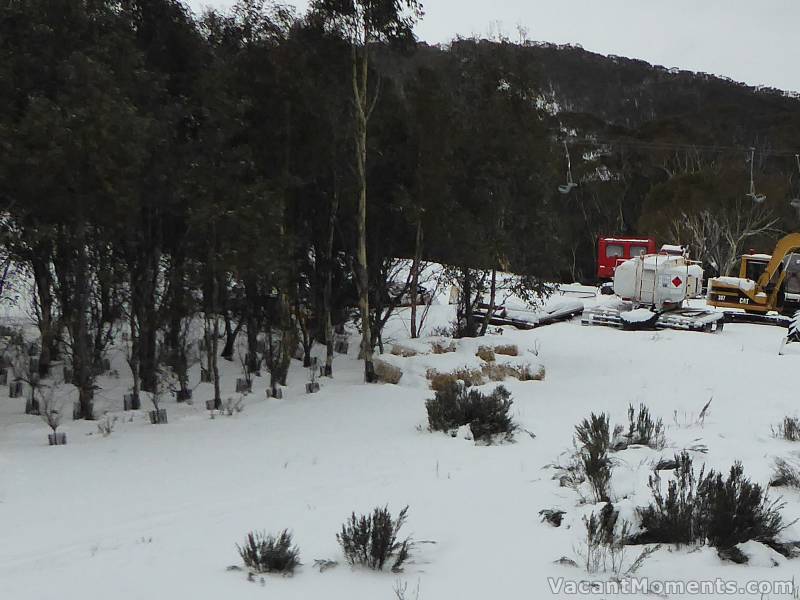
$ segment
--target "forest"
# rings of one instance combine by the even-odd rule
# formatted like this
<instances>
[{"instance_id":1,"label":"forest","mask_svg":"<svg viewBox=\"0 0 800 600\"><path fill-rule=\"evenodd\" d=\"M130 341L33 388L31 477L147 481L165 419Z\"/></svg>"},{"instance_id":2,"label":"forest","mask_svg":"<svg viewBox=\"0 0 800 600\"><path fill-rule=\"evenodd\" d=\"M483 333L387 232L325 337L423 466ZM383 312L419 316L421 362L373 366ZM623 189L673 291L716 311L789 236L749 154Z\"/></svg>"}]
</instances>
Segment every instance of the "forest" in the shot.
<instances>
[{"instance_id":1,"label":"forest","mask_svg":"<svg viewBox=\"0 0 800 600\"><path fill-rule=\"evenodd\" d=\"M730 273L739 254L750 248L768 251L781 233L798 230L800 186L800 100L795 93L753 87L708 74L671 70L632 59L594 54L576 46L559 46L525 39L456 39L445 45L429 45L412 34L424 10L413 0L385 2L317 0L304 15L285 5L243 0L229 11L194 14L179 0L8 0L0 5L0 300L30 303L40 336L36 377L47 376L52 362L69 358L70 376L79 392L79 418L91 418L95 382L110 343L125 341L135 394L158 391L160 369L168 367L186 392L191 325L203 323L204 375L215 384L215 403L220 404L218 360L241 361L250 373L265 367L276 390L298 350L308 362L313 343L328 346L324 373L331 376L336 332L353 320L361 330L366 381L372 380L371 354L382 349L381 328L404 296L416 307L421 264L445 263L461 291L457 334L472 337L486 328L473 314L476 304L494 291L497 272L515 272L531 297L543 293L546 283L594 280L596 242L599 235L648 235L662 242L688 244L709 275ZM562 194L569 159L576 188ZM246 337L248 352L240 358L234 351L238 336ZM758 203L746 195L753 184L766 198ZM399 259L411 265L398 281Z\"/></svg>"}]
</instances>

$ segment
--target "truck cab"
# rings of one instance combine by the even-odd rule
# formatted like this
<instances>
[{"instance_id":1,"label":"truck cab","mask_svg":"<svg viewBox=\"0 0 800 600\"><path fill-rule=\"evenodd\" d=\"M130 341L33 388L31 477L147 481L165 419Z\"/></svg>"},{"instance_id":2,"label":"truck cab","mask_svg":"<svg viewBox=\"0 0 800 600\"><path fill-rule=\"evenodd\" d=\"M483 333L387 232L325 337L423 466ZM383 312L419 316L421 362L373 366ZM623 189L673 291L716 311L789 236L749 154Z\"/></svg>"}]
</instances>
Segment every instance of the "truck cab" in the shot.
<instances>
[{"instance_id":1,"label":"truck cab","mask_svg":"<svg viewBox=\"0 0 800 600\"><path fill-rule=\"evenodd\" d=\"M617 265L631 258L656 253L656 241L652 238L633 238L599 237L598 242L597 269L597 278L601 281L612 281Z\"/></svg>"}]
</instances>

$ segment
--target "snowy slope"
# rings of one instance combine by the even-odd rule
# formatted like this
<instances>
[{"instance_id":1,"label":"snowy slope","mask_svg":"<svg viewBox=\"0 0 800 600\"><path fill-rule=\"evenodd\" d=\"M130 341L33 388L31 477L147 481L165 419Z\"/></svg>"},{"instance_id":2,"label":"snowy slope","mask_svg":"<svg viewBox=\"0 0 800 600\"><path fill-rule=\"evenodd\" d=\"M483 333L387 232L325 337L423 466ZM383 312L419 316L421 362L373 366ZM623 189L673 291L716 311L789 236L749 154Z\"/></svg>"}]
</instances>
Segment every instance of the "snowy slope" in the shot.
<instances>
[{"instance_id":1,"label":"snowy slope","mask_svg":"<svg viewBox=\"0 0 800 600\"><path fill-rule=\"evenodd\" d=\"M509 382L517 423L537 436L517 435L517 443L486 447L426 431L424 400L433 394L422 386L361 384L360 365L353 356L335 361L335 380L322 379L319 394L305 395L306 371L296 362L283 400L264 399L265 378L258 379L243 414L213 419L201 407L209 389L197 387L194 406L167 404L171 423L152 427L143 412L123 417L110 437L102 438L90 422L66 422L67 447L47 447L45 425L35 417L23 416L23 400L0 397L0 599L44 599L247 598L359 600L392 599L395 583L407 581L425 600L550 597L547 576L587 579L580 569L552 564L562 556L573 558L581 530L580 519L591 507L579 506L574 491L559 487L549 466L570 448L574 425L591 412L609 411L613 422L624 422L628 404L644 402L667 423L667 450L631 449L619 453L612 486L621 508L647 503L648 462L691 445L705 444L709 452L694 459L724 470L737 458L755 481L767 483L773 458L796 450L790 443L772 438L769 427L787 415L797 415L797 380L800 357L777 356L783 329L731 324L719 335L665 331L656 333L582 327L574 321L525 332L506 330L501 339L538 352L547 370L545 381ZM399 575L352 569L344 563L334 535L351 511L365 512L385 503L395 512L410 504L407 534L436 543L419 545L412 563ZM722 563L711 548L694 551L661 549L641 569L639 575L657 578L789 579L798 568L792 560L776 567ZM304 565L293 578L266 577L264 587L225 567L240 562L234 546L251 529L275 531L287 527L294 531ZM119 411L126 380L103 379L101 396L112 411ZM560 529L539 522L538 511L558 507L567 513ZM800 494L786 490L785 519L800 518ZM429 328L452 320L452 306L433 306ZM320 574L311 565L316 557L339 560L339 566ZM239 366L225 364L224 392L231 393ZM396 318L387 337L401 340L408 325ZM712 395L710 413L702 427L691 422ZM113 364L124 374L122 356L116 355Z\"/></svg>"}]
</instances>

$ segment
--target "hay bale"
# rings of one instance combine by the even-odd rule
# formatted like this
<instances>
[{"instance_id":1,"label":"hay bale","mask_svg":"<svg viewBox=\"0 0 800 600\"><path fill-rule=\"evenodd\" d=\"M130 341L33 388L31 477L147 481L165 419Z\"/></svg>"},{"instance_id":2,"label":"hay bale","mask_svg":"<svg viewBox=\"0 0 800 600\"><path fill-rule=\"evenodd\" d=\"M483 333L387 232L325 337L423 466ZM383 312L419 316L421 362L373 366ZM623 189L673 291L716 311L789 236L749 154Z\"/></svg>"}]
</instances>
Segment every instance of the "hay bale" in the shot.
<instances>
[{"instance_id":1,"label":"hay bale","mask_svg":"<svg viewBox=\"0 0 800 600\"><path fill-rule=\"evenodd\" d=\"M377 356L373 361L375 374L378 380L385 383L398 384L403 374L402 370L398 367Z\"/></svg>"}]
</instances>

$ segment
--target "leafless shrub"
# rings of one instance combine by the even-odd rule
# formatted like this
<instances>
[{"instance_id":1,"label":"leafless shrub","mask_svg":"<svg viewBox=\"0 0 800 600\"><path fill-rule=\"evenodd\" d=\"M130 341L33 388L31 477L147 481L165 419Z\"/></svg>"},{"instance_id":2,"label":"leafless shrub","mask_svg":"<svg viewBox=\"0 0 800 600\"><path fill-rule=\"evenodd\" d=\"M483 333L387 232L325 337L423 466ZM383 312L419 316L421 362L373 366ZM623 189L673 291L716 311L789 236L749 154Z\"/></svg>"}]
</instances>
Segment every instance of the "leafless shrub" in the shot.
<instances>
[{"instance_id":1,"label":"leafless shrub","mask_svg":"<svg viewBox=\"0 0 800 600\"><path fill-rule=\"evenodd\" d=\"M710 413L709 408L714 396L711 396L696 417L694 413L684 413L680 415L677 410L673 410L673 421L676 427L681 428L688 428L696 426L703 427L705 419Z\"/></svg>"},{"instance_id":2,"label":"leafless shrub","mask_svg":"<svg viewBox=\"0 0 800 600\"><path fill-rule=\"evenodd\" d=\"M409 591L408 582L395 581L395 584L393 589L396 600L421 600L420 589L420 583L418 580L415 588Z\"/></svg>"},{"instance_id":3,"label":"leafless shrub","mask_svg":"<svg viewBox=\"0 0 800 600\"><path fill-rule=\"evenodd\" d=\"M777 425L772 427L772 432L773 436L793 442L800 441L800 418L786 416L783 421Z\"/></svg>"},{"instance_id":4,"label":"leafless shrub","mask_svg":"<svg viewBox=\"0 0 800 600\"><path fill-rule=\"evenodd\" d=\"M769 486L778 487L786 486L800 489L800 463L795 460L790 461L782 458L776 458Z\"/></svg>"},{"instance_id":5,"label":"leafless shrub","mask_svg":"<svg viewBox=\"0 0 800 600\"><path fill-rule=\"evenodd\" d=\"M48 386L41 386L38 390L40 416L55 434L63 419L63 401L57 394L59 386L55 384Z\"/></svg>"}]
</instances>

